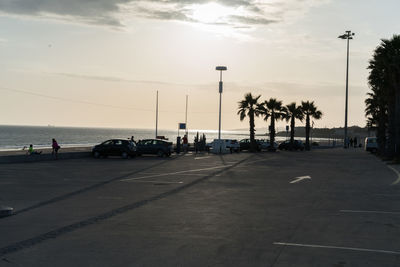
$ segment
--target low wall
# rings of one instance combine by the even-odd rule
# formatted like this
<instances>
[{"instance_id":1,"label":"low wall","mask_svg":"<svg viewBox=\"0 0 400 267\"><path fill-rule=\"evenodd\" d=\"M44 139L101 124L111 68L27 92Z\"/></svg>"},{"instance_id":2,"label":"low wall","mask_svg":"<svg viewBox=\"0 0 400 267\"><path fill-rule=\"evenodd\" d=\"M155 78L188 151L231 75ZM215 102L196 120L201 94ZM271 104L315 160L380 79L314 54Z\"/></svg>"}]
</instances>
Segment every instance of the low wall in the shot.
<instances>
[{"instance_id":1,"label":"low wall","mask_svg":"<svg viewBox=\"0 0 400 267\"><path fill-rule=\"evenodd\" d=\"M37 154L29 155L24 151L11 151L0 153L0 163L10 163L27 162L48 161L55 160L55 157L51 154L51 150L43 150L41 154ZM67 148L65 149L61 149L58 154L58 160L83 158L92 156L90 148Z\"/></svg>"}]
</instances>

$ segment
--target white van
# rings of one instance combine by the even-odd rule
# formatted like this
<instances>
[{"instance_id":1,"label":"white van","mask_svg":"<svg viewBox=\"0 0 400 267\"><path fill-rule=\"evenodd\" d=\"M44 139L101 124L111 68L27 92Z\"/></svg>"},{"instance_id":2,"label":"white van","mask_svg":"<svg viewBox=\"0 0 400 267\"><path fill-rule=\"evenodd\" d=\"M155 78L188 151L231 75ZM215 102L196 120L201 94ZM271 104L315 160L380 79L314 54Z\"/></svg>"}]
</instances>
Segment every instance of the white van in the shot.
<instances>
[{"instance_id":1,"label":"white van","mask_svg":"<svg viewBox=\"0 0 400 267\"><path fill-rule=\"evenodd\" d=\"M366 137L365 139L364 150L374 153L376 153L378 149L377 137Z\"/></svg>"},{"instance_id":2,"label":"white van","mask_svg":"<svg viewBox=\"0 0 400 267\"><path fill-rule=\"evenodd\" d=\"M240 146L237 140L227 139L221 139L221 143L219 140L220 139L214 139L214 141L210 144L211 146L212 151L215 153L226 153L239 152L240 150Z\"/></svg>"}]
</instances>

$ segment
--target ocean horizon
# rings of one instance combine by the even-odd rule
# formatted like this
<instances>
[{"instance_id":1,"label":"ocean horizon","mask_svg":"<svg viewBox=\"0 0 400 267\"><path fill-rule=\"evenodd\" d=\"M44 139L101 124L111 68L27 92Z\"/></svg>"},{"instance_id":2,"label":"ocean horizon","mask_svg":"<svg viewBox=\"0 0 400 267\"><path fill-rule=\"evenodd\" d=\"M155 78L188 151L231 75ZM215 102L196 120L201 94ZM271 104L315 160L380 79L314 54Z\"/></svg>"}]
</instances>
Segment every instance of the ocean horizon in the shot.
<instances>
[{"instance_id":1,"label":"ocean horizon","mask_svg":"<svg viewBox=\"0 0 400 267\"><path fill-rule=\"evenodd\" d=\"M155 129L127 128L85 127L63 126L34 126L12 125L0 125L0 151L10 151L21 150L31 144L36 148L51 148L52 138L55 138L61 147L90 147L100 143L109 139L119 138L124 139L130 139L132 135L136 141L143 139L148 139L155 138ZM192 143L198 132L200 136L204 134L208 143L218 138L218 130L202 129L194 129L188 131L188 140ZM221 138L226 139L233 139L240 140L245 138L249 138L249 130L221 130ZM178 130L172 130L158 129L158 136L163 136L175 144L178 135ZM265 132L257 128L256 135L257 139L269 139ZM283 141L288 137L276 136L276 141ZM317 141L327 141L327 138L313 138ZM185 131L180 129L179 134L182 137ZM304 140L304 137L296 137L296 139Z\"/></svg>"}]
</instances>

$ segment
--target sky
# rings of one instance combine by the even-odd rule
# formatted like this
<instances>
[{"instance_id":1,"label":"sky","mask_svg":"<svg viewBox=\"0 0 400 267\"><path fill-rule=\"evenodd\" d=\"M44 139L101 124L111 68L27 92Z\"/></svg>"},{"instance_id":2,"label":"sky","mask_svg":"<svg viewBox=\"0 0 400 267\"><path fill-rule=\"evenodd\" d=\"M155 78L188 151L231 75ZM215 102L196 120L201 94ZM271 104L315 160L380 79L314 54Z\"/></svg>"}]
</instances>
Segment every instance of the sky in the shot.
<instances>
[{"instance_id":1,"label":"sky","mask_svg":"<svg viewBox=\"0 0 400 267\"><path fill-rule=\"evenodd\" d=\"M369 59L382 38L389 38L400 33L400 1L394 0L144 0L0 0L0 125L44 125L90 127L155 128L156 91L159 91L159 129L177 129L178 122L185 122L185 100L188 95L188 109L187 120L189 129L218 129L219 96L218 91L219 74L214 68L219 65L227 66L228 70L223 72L224 90L222 97L222 130L248 128L248 120L241 122L237 113L238 103L248 91L264 100L276 98L286 104L310 100L324 113L322 119L315 121L315 127L344 127L346 56L346 41L336 38L348 29L356 33L350 44L349 92L349 125L365 126L364 101L369 90L367 82ZM266 127L267 123L259 117L256 121L256 128ZM284 127L287 122L279 122L278 127ZM297 121L298 127L305 124Z\"/></svg>"}]
</instances>

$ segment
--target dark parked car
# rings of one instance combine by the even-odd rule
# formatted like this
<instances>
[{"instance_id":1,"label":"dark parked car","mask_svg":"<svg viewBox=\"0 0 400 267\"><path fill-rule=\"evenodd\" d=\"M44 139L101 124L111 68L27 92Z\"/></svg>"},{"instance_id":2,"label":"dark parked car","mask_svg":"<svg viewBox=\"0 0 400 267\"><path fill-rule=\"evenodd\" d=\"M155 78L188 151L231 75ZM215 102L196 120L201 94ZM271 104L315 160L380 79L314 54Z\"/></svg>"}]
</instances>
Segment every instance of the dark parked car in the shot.
<instances>
[{"instance_id":1,"label":"dark parked car","mask_svg":"<svg viewBox=\"0 0 400 267\"><path fill-rule=\"evenodd\" d=\"M129 140L119 139L111 139L113 140L108 140L100 144L93 147L92 152L92 153L95 158L111 156L121 156L124 158L132 157L136 156L136 147L135 143Z\"/></svg>"},{"instance_id":2,"label":"dark parked car","mask_svg":"<svg viewBox=\"0 0 400 267\"><path fill-rule=\"evenodd\" d=\"M243 150L250 150L250 139L243 139L239 141L240 148L241 152ZM256 139L255 142L256 140L257 145L256 149L257 151L261 151L261 145L260 141Z\"/></svg>"},{"instance_id":3,"label":"dark parked car","mask_svg":"<svg viewBox=\"0 0 400 267\"><path fill-rule=\"evenodd\" d=\"M298 140L294 140L293 149L294 150L299 150L303 151L305 147L302 141ZM288 140L283 142L277 147L281 150L290 150L290 140Z\"/></svg>"},{"instance_id":4,"label":"dark parked car","mask_svg":"<svg viewBox=\"0 0 400 267\"><path fill-rule=\"evenodd\" d=\"M170 156L173 150L173 146L172 142L168 142L164 140L156 139L144 139L146 140L141 140L137 142L137 153L138 155L147 154L154 154L159 156L160 157L166 156Z\"/></svg>"}]
</instances>

